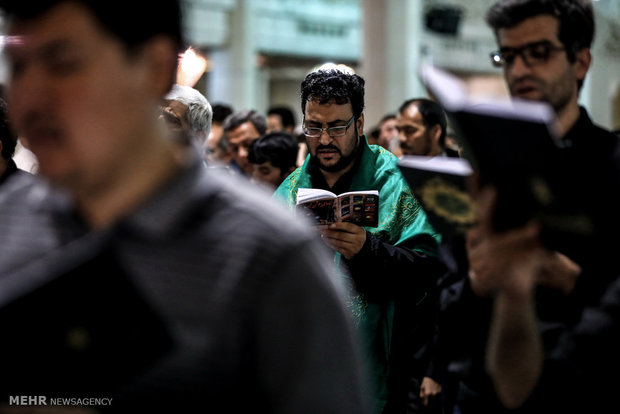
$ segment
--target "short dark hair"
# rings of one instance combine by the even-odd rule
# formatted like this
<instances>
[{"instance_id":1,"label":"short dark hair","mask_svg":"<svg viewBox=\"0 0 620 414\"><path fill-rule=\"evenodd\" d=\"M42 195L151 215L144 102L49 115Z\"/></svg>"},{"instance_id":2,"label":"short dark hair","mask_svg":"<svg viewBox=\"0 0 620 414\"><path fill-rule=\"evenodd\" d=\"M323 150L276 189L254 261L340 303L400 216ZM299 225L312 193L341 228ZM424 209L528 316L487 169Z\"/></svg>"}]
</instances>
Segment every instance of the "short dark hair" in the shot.
<instances>
[{"instance_id":1,"label":"short dark hair","mask_svg":"<svg viewBox=\"0 0 620 414\"><path fill-rule=\"evenodd\" d=\"M275 106L268 109L267 115L278 115L282 121L282 125L284 128L289 127L295 128L296 124L295 117L293 111L289 108L285 106Z\"/></svg>"},{"instance_id":2,"label":"short dark hair","mask_svg":"<svg viewBox=\"0 0 620 414\"><path fill-rule=\"evenodd\" d=\"M237 112L230 115L225 119L222 127L225 132L228 132L234 129L247 122L251 122L256 130L261 135L265 134L267 128L266 124L266 120L264 116L255 110L245 110Z\"/></svg>"},{"instance_id":3,"label":"short dark hair","mask_svg":"<svg viewBox=\"0 0 620 414\"><path fill-rule=\"evenodd\" d=\"M340 105L351 103L355 119L358 119L364 108L364 94L365 80L358 75L353 73L349 73L336 69L319 69L308 74L301 85L301 112L305 114L305 107L308 100L316 101L321 104L325 104L332 101Z\"/></svg>"},{"instance_id":4,"label":"short dark hair","mask_svg":"<svg viewBox=\"0 0 620 414\"><path fill-rule=\"evenodd\" d=\"M380 120L378 124L379 126L383 125L386 121L390 120L397 119L397 118L396 114L390 113L386 114L380 119Z\"/></svg>"},{"instance_id":5,"label":"short dark hair","mask_svg":"<svg viewBox=\"0 0 620 414\"><path fill-rule=\"evenodd\" d=\"M110 33L114 35L131 50L135 50L157 35L164 35L172 39L179 51L183 50L185 43L182 26L182 16L180 0L159 0L155 7L153 2L146 0L133 0L129 8L126 1L118 0L74 0L74 2L84 6L91 11L102 26ZM3 0L0 7L8 17L29 20L35 18L45 13L55 6L71 0L38 0L34 2L27 2L20 0Z\"/></svg>"},{"instance_id":6,"label":"short dark hair","mask_svg":"<svg viewBox=\"0 0 620 414\"><path fill-rule=\"evenodd\" d=\"M413 98L405 101L399 108L398 112L402 113L412 104L416 105L421 115L423 123L427 129L439 124L441 132L439 140L439 144L442 149L445 149L445 140L447 129L447 117L443 108L440 104L432 100L424 98Z\"/></svg>"},{"instance_id":7,"label":"short dark hair","mask_svg":"<svg viewBox=\"0 0 620 414\"><path fill-rule=\"evenodd\" d=\"M217 103L212 105L213 115L212 122L215 123L223 124L226 118L234 112L232 106L224 103Z\"/></svg>"},{"instance_id":8,"label":"short dark hair","mask_svg":"<svg viewBox=\"0 0 620 414\"><path fill-rule=\"evenodd\" d=\"M1 154L3 159L7 160L11 159L14 154L17 143L17 137L10 125L8 120L7 105L4 99L0 98L0 141L2 144L2 149Z\"/></svg>"},{"instance_id":9,"label":"short dark hair","mask_svg":"<svg viewBox=\"0 0 620 414\"><path fill-rule=\"evenodd\" d=\"M486 18L487 23L494 30L496 37L500 29L512 28L526 19L540 15L551 15L559 20L559 29L558 38L566 49L567 56L570 62L574 62L576 58L576 52L584 48L590 48L594 39L595 29L594 15L591 1L587 0L500 0L487 11Z\"/></svg>"},{"instance_id":10,"label":"short dark hair","mask_svg":"<svg viewBox=\"0 0 620 414\"><path fill-rule=\"evenodd\" d=\"M284 172L288 171L291 167L295 167L297 159L298 149L297 141L295 137L285 132L278 131L269 133L254 141L251 146L248 153L248 160L254 164L261 164L268 161L275 167Z\"/></svg>"}]
</instances>

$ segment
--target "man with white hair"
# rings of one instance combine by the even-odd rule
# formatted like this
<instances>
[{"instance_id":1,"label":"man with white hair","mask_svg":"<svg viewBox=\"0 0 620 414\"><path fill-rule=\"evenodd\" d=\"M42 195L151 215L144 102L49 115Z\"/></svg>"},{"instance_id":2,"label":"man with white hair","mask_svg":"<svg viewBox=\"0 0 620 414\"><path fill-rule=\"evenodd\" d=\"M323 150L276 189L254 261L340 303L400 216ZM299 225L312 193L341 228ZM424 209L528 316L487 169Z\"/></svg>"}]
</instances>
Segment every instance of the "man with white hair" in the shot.
<instances>
[{"instance_id":1,"label":"man with white hair","mask_svg":"<svg viewBox=\"0 0 620 414\"><path fill-rule=\"evenodd\" d=\"M210 132L213 113L212 107L204 95L192 87L175 84L165 98L165 105L162 109L162 117L173 131L183 132L178 137L183 141L197 146L203 154L206 140Z\"/></svg>"}]
</instances>

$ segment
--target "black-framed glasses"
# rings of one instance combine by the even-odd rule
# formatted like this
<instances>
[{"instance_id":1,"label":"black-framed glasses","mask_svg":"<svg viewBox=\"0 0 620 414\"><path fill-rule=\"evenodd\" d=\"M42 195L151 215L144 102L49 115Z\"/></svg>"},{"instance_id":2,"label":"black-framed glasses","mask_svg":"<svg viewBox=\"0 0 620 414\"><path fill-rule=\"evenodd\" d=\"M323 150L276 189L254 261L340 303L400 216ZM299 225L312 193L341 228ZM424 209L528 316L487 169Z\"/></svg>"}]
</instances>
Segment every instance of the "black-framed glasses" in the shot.
<instances>
[{"instance_id":1,"label":"black-framed glasses","mask_svg":"<svg viewBox=\"0 0 620 414\"><path fill-rule=\"evenodd\" d=\"M537 42L529 43L519 47L504 47L490 54L492 64L496 67L512 66L517 56L521 56L525 65L529 67L545 63L547 62L553 52L565 51L564 47L554 45L549 41L541 41Z\"/></svg>"},{"instance_id":2,"label":"black-framed glasses","mask_svg":"<svg viewBox=\"0 0 620 414\"><path fill-rule=\"evenodd\" d=\"M304 122L303 128L303 132L305 136L312 138L317 138L321 136L324 130L330 137L334 138L344 136L351 125L355 119L355 116L352 117L345 126L340 126L323 128L313 127L306 127Z\"/></svg>"}]
</instances>

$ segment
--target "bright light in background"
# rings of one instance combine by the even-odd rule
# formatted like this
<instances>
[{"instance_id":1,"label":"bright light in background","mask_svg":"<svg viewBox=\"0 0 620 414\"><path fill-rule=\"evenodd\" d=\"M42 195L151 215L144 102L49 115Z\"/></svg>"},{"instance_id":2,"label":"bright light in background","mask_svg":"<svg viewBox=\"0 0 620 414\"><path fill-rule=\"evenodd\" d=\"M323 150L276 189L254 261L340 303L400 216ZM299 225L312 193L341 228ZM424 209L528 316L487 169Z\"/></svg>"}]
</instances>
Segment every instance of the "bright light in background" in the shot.
<instances>
[{"instance_id":1,"label":"bright light in background","mask_svg":"<svg viewBox=\"0 0 620 414\"><path fill-rule=\"evenodd\" d=\"M0 50L1 52L4 47L5 46L11 44L22 44L23 40L21 36L12 36L0 35Z\"/></svg>"},{"instance_id":2,"label":"bright light in background","mask_svg":"<svg viewBox=\"0 0 620 414\"><path fill-rule=\"evenodd\" d=\"M208 66L208 62L206 58L196 53L193 48L190 47L180 56L177 74L177 84L185 86L193 87L206 70Z\"/></svg>"}]
</instances>

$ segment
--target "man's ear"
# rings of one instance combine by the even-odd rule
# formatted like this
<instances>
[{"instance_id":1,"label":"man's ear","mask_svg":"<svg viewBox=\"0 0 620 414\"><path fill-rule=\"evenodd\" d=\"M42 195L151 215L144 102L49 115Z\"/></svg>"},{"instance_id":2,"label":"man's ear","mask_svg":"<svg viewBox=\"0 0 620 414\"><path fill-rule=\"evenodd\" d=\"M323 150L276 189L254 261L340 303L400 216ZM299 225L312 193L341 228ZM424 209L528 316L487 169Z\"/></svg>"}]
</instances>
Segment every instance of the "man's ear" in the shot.
<instances>
[{"instance_id":1,"label":"man's ear","mask_svg":"<svg viewBox=\"0 0 620 414\"><path fill-rule=\"evenodd\" d=\"M156 36L147 43L142 51L142 55L147 71L147 80L150 84L149 86L161 97L168 93L172 85L175 83L176 71L178 63L178 54L174 44L170 39L164 36Z\"/></svg>"},{"instance_id":2,"label":"man's ear","mask_svg":"<svg viewBox=\"0 0 620 414\"><path fill-rule=\"evenodd\" d=\"M439 141L441 134L441 128L439 124L436 124L432 126L430 130L430 134L432 138L435 143L439 143Z\"/></svg>"},{"instance_id":3,"label":"man's ear","mask_svg":"<svg viewBox=\"0 0 620 414\"><path fill-rule=\"evenodd\" d=\"M357 120L356 125L357 130L357 134L360 136L364 134L364 114L362 113Z\"/></svg>"},{"instance_id":4,"label":"man's ear","mask_svg":"<svg viewBox=\"0 0 620 414\"><path fill-rule=\"evenodd\" d=\"M574 67L575 75L577 79L583 81L585 78L590 66L592 58L590 48L583 48L575 53L575 60Z\"/></svg>"}]
</instances>

